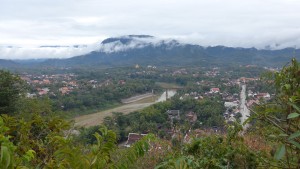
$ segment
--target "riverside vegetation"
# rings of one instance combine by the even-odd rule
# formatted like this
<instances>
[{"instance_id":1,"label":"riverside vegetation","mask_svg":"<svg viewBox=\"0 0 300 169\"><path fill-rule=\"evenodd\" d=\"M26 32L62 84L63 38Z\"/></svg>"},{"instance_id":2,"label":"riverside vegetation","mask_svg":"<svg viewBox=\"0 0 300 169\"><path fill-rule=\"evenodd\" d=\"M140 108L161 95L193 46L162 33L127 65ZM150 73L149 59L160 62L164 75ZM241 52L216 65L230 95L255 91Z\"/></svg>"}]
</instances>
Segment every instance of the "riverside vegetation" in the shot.
<instances>
[{"instance_id":1,"label":"riverside vegetation","mask_svg":"<svg viewBox=\"0 0 300 169\"><path fill-rule=\"evenodd\" d=\"M155 168L159 169L168 168L177 168L181 169L194 168L300 168L300 65L294 58L290 64L282 68L281 72L273 73L264 79L266 83L274 84L275 98L267 102L262 102L251 110L251 116L246 122L252 124L245 132L239 123L225 124L219 119L218 109L223 109L218 104L218 100L204 100L200 102L193 100L186 100L182 101L176 97L172 100L151 106L138 113L129 114L125 116L117 114L111 118L106 118L103 125L81 130L81 134L75 134L72 123L60 117L47 98L41 99L23 97L27 87L18 76L5 71L0 71L0 142L1 146L0 155L0 168L6 169L15 168ZM166 138L163 133L155 133L155 125L161 124L163 128L171 124L164 123L166 118L163 114L168 108L187 110L193 109L197 112L202 112L196 115L203 119L203 123L195 126L189 126L175 121L175 128L183 133L192 128L198 128L216 126L223 126L226 132L217 134L213 133L203 133L200 137L196 137L189 142L184 142L181 135L171 139ZM124 131L131 127L137 132L146 132L155 134L149 134L129 148L118 147L117 142L124 139ZM215 106L204 106L210 102L214 102Z\"/></svg>"}]
</instances>

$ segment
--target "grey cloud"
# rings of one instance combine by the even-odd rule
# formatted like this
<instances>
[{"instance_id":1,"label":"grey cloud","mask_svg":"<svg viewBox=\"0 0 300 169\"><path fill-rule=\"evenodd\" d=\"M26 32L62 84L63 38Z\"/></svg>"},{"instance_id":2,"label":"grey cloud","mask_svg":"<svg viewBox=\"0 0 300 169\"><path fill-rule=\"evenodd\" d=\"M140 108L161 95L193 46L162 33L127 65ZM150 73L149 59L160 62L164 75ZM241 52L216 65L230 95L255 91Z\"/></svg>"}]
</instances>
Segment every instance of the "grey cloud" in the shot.
<instances>
[{"instance_id":1,"label":"grey cloud","mask_svg":"<svg viewBox=\"0 0 300 169\"><path fill-rule=\"evenodd\" d=\"M5 45L18 45L22 46L31 45L68 45L81 43L90 44L100 41L107 37L124 35L129 34L147 34L163 38L174 38L186 43L193 43L206 46L213 45L219 45L263 48L268 45L281 48L285 47L294 46L299 47L300 37L300 1L294 0L211 0L186 0L182 1L178 0L102 0L27 0L0 0L0 44ZM55 51L53 57L58 57Z\"/></svg>"}]
</instances>

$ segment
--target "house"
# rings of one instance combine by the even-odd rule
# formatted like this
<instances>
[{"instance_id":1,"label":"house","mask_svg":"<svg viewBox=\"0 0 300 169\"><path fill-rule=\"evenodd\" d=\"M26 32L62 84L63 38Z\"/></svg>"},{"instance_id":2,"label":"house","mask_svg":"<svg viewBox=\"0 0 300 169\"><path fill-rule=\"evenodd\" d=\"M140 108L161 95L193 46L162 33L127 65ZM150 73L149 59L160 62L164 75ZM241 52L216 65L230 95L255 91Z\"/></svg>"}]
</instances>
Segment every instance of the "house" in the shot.
<instances>
[{"instance_id":1,"label":"house","mask_svg":"<svg viewBox=\"0 0 300 169\"><path fill-rule=\"evenodd\" d=\"M44 88L42 89L38 88L37 91L38 89L38 94L41 95L45 95L49 92L49 88Z\"/></svg>"},{"instance_id":2,"label":"house","mask_svg":"<svg viewBox=\"0 0 300 169\"><path fill-rule=\"evenodd\" d=\"M252 90L248 90L248 97L254 97L254 92Z\"/></svg>"},{"instance_id":3,"label":"house","mask_svg":"<svg viewBox=\"0 0 300 169\"><path fill-rule=\"evenodd\" d=\"M131 147L131 145L138 141L142 138L148 134L143 134L133 133L129 133L127 141L124 146L127 147Z\"/></svg>"},{"instance_id":4,"label":"house","mask_svg":"<svg viewBox=\"0 0 300 169\"><path fill-rule=\"evenodd\" d=\"M172 123L174 118L175 119L180 120L180 111L178 110L168 110L166 113L168 114L169 120L170 118Z\"/></svg>"},{"instance_id":5,"label":"house","mask_svg":"<svg viewBox=\"0 0 300 169\"><path fill-rule=\"evenodd\" d=\"M219 93L220 91L220 89L218 88L211 88L209 93Z\"/></svg>"},{"instance_id":6,"label":"house","mask_svg":"<svg viewBox=\"0 0 300 169\"><path fill-rule=\"evenodd\" d=\"M104 85L105 86L109 86L113 84L110 79L106 80L101 84L101 86Z\"/></svg>"},{"instance_id":7,"label":"house","mask_svg":"<svg viewBox=\"0 0 300 169\"><path fill-rule=\"evenodd\" d=\"M91 84L96 84L98 82L95 80L91 80L87 82Z\"/></svg>"},{"instance_id":8,"label":"house","mask_svg":"<svg viewBox=\"0 0 300 169\"><path fill-rule=\"evenodd\" d=\"M156 69L156 66L154 66L148 65L147 68L152 69Z\"/></svg>"},{"instance_id":9,"label":"house","mask_svg":"<svg viewBox=\"0 0 300 169\"><path fill-rule=\"evenodd\" d=\"M68 94L71 90L67 87L63 87L58 90L61 92L64 96L64 94Z\"/></svg>"},{"instance_id":10,"label":"house","mask_svg":"<svg viewBox=\"0 0 300 169\"><path fill-rule=\"evenodd\" d=\"M33 80L32 83L37 84L41 83L40 82L39 80Z\"/></svg>"},{"instance_id":11,"label":"house","mask_svg":"<svg viewBox=\"0 0 300 169\"><path fill-rule=\"evenodd\" d=\"M198 129L196 129L193 131L194 137L198 138L204 136L206 135L204 134L206 134L204 130Z\"/></svg>"},{"instance_id":12,"label":"house","mask_svg":"<svg viewBox=\"0 0 300 169\"><path fill-rule=\"evenodd\" d=\"M187 120L191 123L193 123L197 121L197 116L195 112L190 111L190 112L186 114L186 116Z\"/></svg>"},{"instance_id":13,"label":"house","mask_svg":"<svg viewBox=\"0 0 300 169\"><path fill-rule=\"evenodd\" d=\"M259 93L255 96L259 99L259 98L270 99L270 94L268 93Z\"/></svg>"},{"instance_id":14,"label":"house","mask_svg":"<svg viewBox=\"0 0 300 169\"><path fill-rule=\"evenodd\" d=\"M249 100L247 103L247 107L251 107L252 105L259 104L259 100Z\"/></svg>"},{"instance_id":15,"label":"house","mask_svg":"<svg viewBox=\"0 0 300 169\"><path fill-rule=\"evenodd\" d=\"M263 97L266 99L270 99L270 94L268 93L262 93Z\"/></svg>"},{"instance_id":16,"label":"house","mask_svg":"<svg viewBox=\"0 0 300 169\"><path fill-rule=\"evenodd\" d=\"M236 102L224 102L224 106L227 108L236 107L238 107L238 103Z\"/></svg>"},{"instance_id":17,"label":"house","mask_svg":"<svg viewBox=\"0 0 300 169\"><path fill-rule=\"evenodd\" d=\"M50 80L46 79L45 79L41 82L44 84L51 84Z\"/></svg>"},{"instance_id":18,"label":"house","mask_svg":"<svg viewBox=\"0 0 300 169\"><path fill-rule=\"evenodd\" d=\"M242 77L238 80L241 82L246 83L251 81L255 81L259 79L255 78L248 78Z\"/></svg>"},{"instance_id":19,"label":"house","mask_svg":"<svg viewBox=\"0 0 300 169\"><path fill-rule=\"evenodd\" d=\"M224 100L228 102L232 102L236 99L231 95L227 96L224 96L223 99Z\"/></svg>"},{"instance_id":20,"label":"house","mask_svg":"<svg viewBox=\"0 0 300 169\"><path fill-rule=\"evenodd\" d=\"M70 81L69 84L70 86L77 87L77 82L75 81Z\"/></svg>"},{"instance_id":21,"label":"house","mask_svg":"<svg viewBox=\"0 0 300 169\"><path fill-rule=\"evenodd\" d=\"M232 123L236 122L236 120L234 116L234 114L230 114L230 116L227 122L228 124L232 124Z\"/></svg>"},{"instance_id":22,"label":"house","mask_svg":"<svg viewBox=\"0 0 300 169\"><path fill-rule=\"evenodd\" d=\"M26 96L27 98L31 98L36 97L36 94L32 93L34 94L30 93L27 93Z\"/></svg>"},{"instance_id":23,"label":"house","mask_svg":"<svg viewBox=\"0 0 300 169\"><path fill-rule=\"evenodd\" d=\"M124 80L119 80L118 84L121 85L125 85L126 83L126 81Z\"/></svg>"},{"instance_id":24,"label":"house","mask_svg":"<svg viewBox=\"0 0 300 169\"><path fill-rule=\"evenodd\" d=\"M190 133L186 133L183 139L183 142L186 143L190 143L192 141L192 137L191 139Z\"/></svg>"},{"instance_id":25,"label":"house","mask_svg":"<svg viewBox=\"0 0 300 169\"><path fill-rule=\"evenodd\" d=\"M28 82L31 82L31 79L29 77L23 76L22 75L21 79Z\"/></svg>"}]
</instances>

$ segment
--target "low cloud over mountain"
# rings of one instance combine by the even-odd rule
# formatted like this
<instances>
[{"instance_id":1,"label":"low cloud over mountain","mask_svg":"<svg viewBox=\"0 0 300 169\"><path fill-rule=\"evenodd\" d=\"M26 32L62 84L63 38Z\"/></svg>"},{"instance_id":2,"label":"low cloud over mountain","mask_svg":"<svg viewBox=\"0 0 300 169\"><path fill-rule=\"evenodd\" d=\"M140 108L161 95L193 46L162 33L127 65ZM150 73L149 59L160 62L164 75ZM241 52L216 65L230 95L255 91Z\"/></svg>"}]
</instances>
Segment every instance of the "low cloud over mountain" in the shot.
<instances>
[{"instance_id":1,"label":"low cloud over mountain","mask_svg":"<svg viewBox=\"0 0 300 169\"><path fill-rule=\"evenodd\" d=\"M188 44L193 45L197 45L203 47L210 47L209 45L205 45L200 45L193 41L189 43L187 39L183 37L177 37L176 39L166 38L158 38L153 36L147 35L128 35L122 36L109 38L105 39L101 42L91 44L62 46L58 45L36 46L23 47L11 46L0 46L0 59L20 59L55 58L68 58L76 56L84 55L94 51L106 53L120 52L125 51L131 49L138 49L143 48L149 46L159 46L165 44L170 48L175 46L186 45ZM289 47L298 48L287 42L283 44L270 44L263 47L256 49L263 49L274 50L283 49ZM195 34L194 38L198 37ZM193 38L187 38L191 40ZM226 47L232 47L231 45Z\"/></svg>"},{"instance_id":2,"label":"low cloud over mountain","mask_svg":"<svg viewBox=\"0 0 300 169\"><path fill-rule=\"evenodd\" d=\"M128 36L123 36L111 38L107 38L100 43L96 43L87 45L82 45L62 46L58 45L54 46L50 46L26 47L4 46L0 46L0 58L5 59L27 59L48 58L68 58L89 53L93 51L99 51L107 53L117 52L124 51L129 49L138 48L142 48L149 45L159 45L162 43L170 43L175 41L171 39L162 39L147 35L126 35Z\"/></svg>"}]
</instances>

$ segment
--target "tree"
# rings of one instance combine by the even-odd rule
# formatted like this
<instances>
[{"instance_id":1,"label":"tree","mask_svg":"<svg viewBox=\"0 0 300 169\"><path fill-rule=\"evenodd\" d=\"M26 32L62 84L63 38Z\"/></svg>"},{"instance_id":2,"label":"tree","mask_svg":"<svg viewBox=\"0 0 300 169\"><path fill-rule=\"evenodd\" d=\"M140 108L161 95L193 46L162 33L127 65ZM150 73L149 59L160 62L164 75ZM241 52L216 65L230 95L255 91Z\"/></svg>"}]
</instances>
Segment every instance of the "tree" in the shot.
<instances>
[{"instance_id":1,"label":"tree","mask_svg":"<svg viewBox=\"0 0 300 169\"><path fill-rule=\"evenodd\" d=\"M6 71L0 70L0 114L4 114L13 113L17 110L18 101L23 95L24 97L25 89L25 84L24 82L19 76L11 74L10 72Z\"/></svg>"},{"instance_id":2,"label":"tree","mask_svg":"<svg viewBox=\"0 0 300 169\"><path fill-rule=\"evenodd\" d=\"M292 59L291 63L283 68L281 71L274 74L274 78L276 93L276 97L274 101L257 106L253 111L254 115L251 119L255 119L255 127L261 129L257 131L264 135L267 140L275 147L277 147L274 156L274 161L264 161L270 165L276 166L280 168L300 168L300 66L296 59Z\"/></svg>"},{"instance_id":3,"label":"tree","mask_svg":"<svg viewBox=\"0 0 300 169\"><path fill-rule=\"evenodd\" d=\"M177 151L179 153L175 153L168 157L160 164L155 168L158 169L181 168L185 169L202 168L214 168L218 169L225 168L227 169L232 168L258 168L259 163L256 157L256 152L253 151L244 143L243 138L239 133L243 128L238 124L236 123L232 126L228 126L228 131L226 137L221 135L210 135L198 138L194 138L191 142L180 146L182 148ZM178 143L177 139L172 143ZM175 151L173 146L173 151L177 152Z\"/></svg>"},{"instance_id":4,"label":"tree","mask_svg":"<svg viewBox=\"0 0 300 169\"><path fill-rule=\"evenodd\" d=\"M98 128L93 136L94 136L96 141L91 144L82 144L74 139L75 135L71 134L73 129L69 130L69 123L59 118L54 118L42 116L37 114L27 120L5 115L0 116L0 169L25 168L88 168L92 169L97 168L129 168L137 162L137 160L147 154L150 148L151 148L150 143L155 143L155 136L150 134L144 137L127 149L118 149L116 142L117 141L116 134L111 130L109 130L105 127Z\"/></svg>"}]
</instances>

